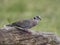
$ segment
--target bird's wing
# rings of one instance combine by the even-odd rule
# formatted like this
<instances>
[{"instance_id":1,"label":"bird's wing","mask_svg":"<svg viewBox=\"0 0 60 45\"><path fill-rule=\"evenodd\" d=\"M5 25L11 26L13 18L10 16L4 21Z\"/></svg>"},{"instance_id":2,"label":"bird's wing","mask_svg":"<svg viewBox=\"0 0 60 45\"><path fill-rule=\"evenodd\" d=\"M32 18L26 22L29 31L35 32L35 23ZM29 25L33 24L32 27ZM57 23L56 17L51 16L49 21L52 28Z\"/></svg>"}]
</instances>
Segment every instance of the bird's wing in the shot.
<instances>
[{"instance_id":1,"label":"bird's wing","mask_svg":"<svg viewBox=\"0 0 60 45\"><path fill-rule=\"evenodd\" d=\"M29 28L31 25L31 20L23 20L21 24L19 25L24 28Z\"/></svg>"},{"instance_id":2,"label":"bird's wing","mask_svg":"<svg viewBox=\"0 0 60 45\"><path fill-rule=\"evenodd\" d=\"M24 27L28 25L29 21L30 20L23 20L19 21L12 23L13 26Z\"/></svg>"},{"instance_id":3,"label":"bird's wing","mask_svg":"<svg viewBox=\"0 0 60 45\"><path fill-rule=\"evenodd\" d=\"M22 26L23 24L25 28L31 28L35 26L36 26L37 22L33 20L24 20Z\"/></svg>"},{"instance_id":4,"label":"bird's wing","mask_svg":"<svg viewBox=\"0 0 60 45\"><path fill-rule=\"evenodd\" d=\"M21 24L22 26L23 21L18 21L11 24L11 25L19 27Z\"/></svg>"},{"instance_id":5,"label":"bird's wing","mask_svg":"<svg viewBox=\"0 0 60 45\"><path fill-rule=\"evenodd\" d=\"M28 29L33 27L37 25L37 22L33 20L20 20L22 21L18 21L8 25L6 26L14 26L24 28Z\"/></svg>"},{"instance_id":6,"label":"bird's wing","mask_svg":"<svg viewBox=\"0 0 60 45\"><path fill-rule=\"evenodd\" d=\"M23 28L31 28L37 24L35 21L31 20L24 20L20 21L17 22L13 23L12 24L12 25Z\"/></svg>"}]
</instances>

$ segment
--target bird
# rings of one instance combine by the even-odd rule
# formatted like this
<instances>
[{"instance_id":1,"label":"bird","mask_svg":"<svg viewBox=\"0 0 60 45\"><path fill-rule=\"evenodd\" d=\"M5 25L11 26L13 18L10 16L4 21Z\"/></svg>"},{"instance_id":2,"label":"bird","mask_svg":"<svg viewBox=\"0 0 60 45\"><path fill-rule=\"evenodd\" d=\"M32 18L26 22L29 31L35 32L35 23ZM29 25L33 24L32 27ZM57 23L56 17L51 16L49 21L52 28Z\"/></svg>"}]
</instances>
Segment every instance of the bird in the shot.
<instances>
[{"instance_id":1,"label":"bird","mask_svg":"<svg viewBox=\"0 0 60 45\"><path fill-rule=\"evenodd\" d=\"M26 19L15 22L11 24L5 25L7 26L14 27L16 27L14 26L19 27L23 29L29 29L37 25L39 21L40 19L41 21L41 17L40 16L36 16L30 19Z\"/></svg>"},{"instance_id":2,"label":"bird","mask_svg":"<svg viewBox=\"0 0 60 45\"><path fill-rule=\"evenodd\" d=\"M39 16L34 16L34 17L30 19L26 19L17 21L10 24L4 25L4 29L8 30L8 32L11 28L12 30L12 27L17 29L18 30L24 31L25 32L29 34L32 34L32 31L28 30L31 28L37 25L39 21L40 19L41 21L41 17Z\"/></svg>"}]
</instances>

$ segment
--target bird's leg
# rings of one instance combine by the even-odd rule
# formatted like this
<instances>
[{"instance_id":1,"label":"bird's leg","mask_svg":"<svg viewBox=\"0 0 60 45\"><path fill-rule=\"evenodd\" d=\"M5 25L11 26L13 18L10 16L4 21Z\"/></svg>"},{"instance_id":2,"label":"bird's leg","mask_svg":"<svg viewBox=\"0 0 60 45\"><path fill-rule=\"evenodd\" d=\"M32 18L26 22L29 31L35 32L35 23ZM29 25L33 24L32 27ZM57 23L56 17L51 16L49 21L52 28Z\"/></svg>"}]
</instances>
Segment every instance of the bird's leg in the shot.
<instances>
[{"instance_id":1,"label":"bird's leg","mask_svg":"<svg viewBox=\"0 0 60 45\"><path fill-rule=\"evenodd\" d=\"M25 28L24 31L27 33L31 34L31 31L28 31L30 30Z\"/></svg>"}]
</instances>

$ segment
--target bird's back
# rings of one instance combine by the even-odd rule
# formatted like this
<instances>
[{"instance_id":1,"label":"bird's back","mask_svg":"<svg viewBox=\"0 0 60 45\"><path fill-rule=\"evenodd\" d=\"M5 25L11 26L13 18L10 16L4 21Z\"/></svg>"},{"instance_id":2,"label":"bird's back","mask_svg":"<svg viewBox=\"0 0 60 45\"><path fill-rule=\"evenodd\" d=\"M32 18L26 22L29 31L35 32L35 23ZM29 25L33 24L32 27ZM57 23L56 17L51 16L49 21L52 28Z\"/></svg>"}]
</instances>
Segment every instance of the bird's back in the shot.
<instances>
[{"instance_id":1,"label":"bird's back","mask_svg":"<svg viewBox=\"0 0 60 45\"><path fill-rule=\"evenodd\" d=\"M37 24L37 22L33 20L22 20L24 21L20 21L13 23L12 24L12 25L17 26L19 27L28 29L31 28Z\"/></svg>"}]
</instances>

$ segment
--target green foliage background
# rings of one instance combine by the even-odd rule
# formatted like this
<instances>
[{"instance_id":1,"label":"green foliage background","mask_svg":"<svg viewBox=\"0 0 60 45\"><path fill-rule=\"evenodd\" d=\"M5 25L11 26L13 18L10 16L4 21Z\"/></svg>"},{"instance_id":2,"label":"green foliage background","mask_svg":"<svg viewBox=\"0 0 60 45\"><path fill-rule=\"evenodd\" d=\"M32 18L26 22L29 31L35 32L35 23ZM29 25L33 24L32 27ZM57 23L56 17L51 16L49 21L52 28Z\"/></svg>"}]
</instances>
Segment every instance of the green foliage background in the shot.
<instances>
[{"instance_id":1,"label":"green foliage background","mask_svg":"<svg viewBox=\"0 0 60 45\"><path fill-rule=\"evenodd\" d=\"M35 17L33 16L39 15L43 18L42 19L37 26L32 28L34 30L41 31L45 31L52 32L60 34L60 0L0 0L0 27L3 27L3 25L7 25L6 24L14 22L18 20L24 19L28 18L26 19L30 18Z\"/></svg>"}]
</instances>

